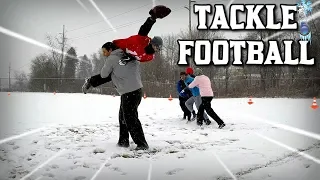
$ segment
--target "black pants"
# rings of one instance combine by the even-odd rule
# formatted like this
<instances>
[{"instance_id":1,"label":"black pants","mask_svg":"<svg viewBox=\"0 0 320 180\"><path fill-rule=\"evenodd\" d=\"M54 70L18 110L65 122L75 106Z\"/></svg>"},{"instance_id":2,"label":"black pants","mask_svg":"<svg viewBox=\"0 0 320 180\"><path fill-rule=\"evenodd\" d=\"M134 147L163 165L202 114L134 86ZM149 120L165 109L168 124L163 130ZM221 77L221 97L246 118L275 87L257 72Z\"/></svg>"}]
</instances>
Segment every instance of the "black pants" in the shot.
<instances>
[{"instance_id":1,"label":"black pants","mask_svg":"<svg viewBox=\"0 0 320 180\"><path fill-rule=\"evenodd\" d=\"M138 117L138 106L140 105L142 97L142 91L143 90L139 89L138 90L128 93L121 95L121 101L119 113L119 123L120 127L119 136L119 142L117 143L129 143L129 132L133 140L137 145L137 146L148 147L148 143L146 141L141 123Z\"/></svg>"},{"instance_id":2,"label":"black pants","mask_svg":"<svg viewBox=\"0 0 320 180\"><path fill-rule=\"evenodd\" d=\"M202 101L201 105L199 106L198 113L197 117L202 119L198 119L198 121L203 122L203 119L204 109L208 115L216 121L218 125L220 125L224 123L221 119L214 111L211 106L211 102L213 98L214 97L201 97Z\"/></svg>"},{"instance_id":3,"label":"black pants","mask_svg":"<svg viewBox=\"0 0 320 180\"><path fill-rule=\"evenodd\" d=\"M186 106L185 103L188 99L189 98L185 98L180 96L179 97L180 106L184 114L184 117L191 117L191 113Z\"/></svg>"}]
</instances>

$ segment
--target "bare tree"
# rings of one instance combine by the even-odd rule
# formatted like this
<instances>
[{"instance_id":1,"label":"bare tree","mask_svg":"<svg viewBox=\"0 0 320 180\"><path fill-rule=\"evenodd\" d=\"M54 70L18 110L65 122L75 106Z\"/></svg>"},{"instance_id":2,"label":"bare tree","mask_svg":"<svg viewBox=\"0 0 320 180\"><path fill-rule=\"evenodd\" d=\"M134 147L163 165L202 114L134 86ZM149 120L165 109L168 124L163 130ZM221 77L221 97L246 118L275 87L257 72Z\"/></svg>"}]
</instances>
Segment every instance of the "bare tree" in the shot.
<instances>
[{"instance_id":1,"label":"bare tree","mask_svg":"<svg viewBox=\"0 0 320 180\"><path fill-rule=\"evenodd\" d=\"M28 81L27 74L25 72L15 71L14 74L15 83L13 85L13 89L16 91L28 91Z\"/></svg>"}]
</instances>

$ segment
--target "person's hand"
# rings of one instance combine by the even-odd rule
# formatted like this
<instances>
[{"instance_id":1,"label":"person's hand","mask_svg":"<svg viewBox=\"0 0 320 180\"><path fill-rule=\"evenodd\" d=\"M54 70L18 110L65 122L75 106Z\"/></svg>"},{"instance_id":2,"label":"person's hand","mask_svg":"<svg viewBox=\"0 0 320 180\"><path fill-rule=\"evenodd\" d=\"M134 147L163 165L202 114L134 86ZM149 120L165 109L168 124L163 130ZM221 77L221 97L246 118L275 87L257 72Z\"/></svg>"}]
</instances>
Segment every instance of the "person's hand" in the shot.
<instances>
[{"instance_id":1,"label":"person's hand","mask_svg":"<svg viewBox=\"0 0 320 180\"><path fill-rule=\"evenodd\" d=\"M85 81L84 85L82 87L82 91L85 95L86 94L88 90L89 90L91 86L90 82L90 78L87 78Z\"/></svg>"}]
</instances>

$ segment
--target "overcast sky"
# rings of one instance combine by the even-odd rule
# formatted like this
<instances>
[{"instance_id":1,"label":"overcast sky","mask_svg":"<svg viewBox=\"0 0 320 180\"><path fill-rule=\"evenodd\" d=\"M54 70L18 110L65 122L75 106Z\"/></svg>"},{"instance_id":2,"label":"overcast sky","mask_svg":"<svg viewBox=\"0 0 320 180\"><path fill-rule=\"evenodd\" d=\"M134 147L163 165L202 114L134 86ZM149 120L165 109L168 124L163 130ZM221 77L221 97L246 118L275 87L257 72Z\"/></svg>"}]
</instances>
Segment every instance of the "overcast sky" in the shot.
<instances>
[{"instance_id":1,"label":"overcast sky","mask_svg":"<svg viewBox=\"0 0 320 180\"><path fill-rule=\"evenodd\" d=\"M67 32L68 43L75 47L79 57L85 54L90 55L98 50L104 42L110 41L116 38L124 38L137 33L142 22L148 17L148 13L153 4L153 0L118 0L114 1L108 0L96 0L94 1L117 30L116 34L102 18L88 0L81 0L87 9L83 8L76 0L0 0L0 26L43 43L46 43L45 35L49 34L54 36L62 32L64 24ZM10 61L13 70L22 70L29 73L30 64L31 60L37 55L48 50L11 37L0 32L0 77L8 77L8 67ZM172 13L167 18L157 21L150 34L151 37L158 35L164 35L172 33L178 33L182 30L188 28L188 10L184 9L184 6L188 5L188 0L157 0L155 4L162 4L172 8ZM198 0L197 3L210 4L228 4L230 0ZM234 3L257 4L262 4L267 2L262 0L235 0ZM295 4L298 0L269 0L267 3ZM238 35L234 33L226 33L227 38L234 38ZM193 15L193 24L197 23L197 16Z\"/></svg>"}]
</instances>

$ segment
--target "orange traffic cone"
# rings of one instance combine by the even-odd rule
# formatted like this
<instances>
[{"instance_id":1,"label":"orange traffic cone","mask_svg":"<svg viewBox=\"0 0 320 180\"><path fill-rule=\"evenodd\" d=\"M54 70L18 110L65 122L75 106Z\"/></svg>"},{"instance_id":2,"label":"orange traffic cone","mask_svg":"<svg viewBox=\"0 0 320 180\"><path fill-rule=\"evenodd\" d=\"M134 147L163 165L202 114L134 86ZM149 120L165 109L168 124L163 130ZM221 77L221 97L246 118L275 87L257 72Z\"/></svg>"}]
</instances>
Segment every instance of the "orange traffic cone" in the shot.
<instances>
[{"instance_id":1,"label":"orange traffic cone","mask_svg":"<svg viewBox=\"0 0 320 180\"><path fill-rule=\"evenodd\" d=\"M12 93L8 92L8 96L12 95L10 94Z\"/></svg>"},{"instance_id":2,"label":"orange traffic cone","mask_svg":"<svg viewBox=\"0 0 320 180\"><path fill-rule=\"evenodd\" d=\"M316 97L313 98L313 104L312 102L311 108L315 110L316 109L319 107L316 102Z\"/></svg>"},{"instance_id":3,"label":"orange traffic cone","mask_svg":"<svg viewBox=\"0 0 320 180\"><path fill-rule=\"evenodd\" d=\"M251 95L248 102L249 105L253 104L252 97Z\"/></svg>"},{"instance_id":4,"label":"orange traffic cone","mask_svg":"<svg viewBox=\"0 0 320 180\"><path fill-rule=\"evenodd\" d=\"M145 92L143 98L146 99L147 97Z\"/></svg>"},{"instance_id":5,"label":"orange traffic cone","mask_svg":"<svg viewBox=\"0 0 320 180\"><path fill-rule=\"evenodd\" d=\"M170 101L174 100L173 99L171 95L171 93L168 99Z\"/></svg>"}]
</instances>

